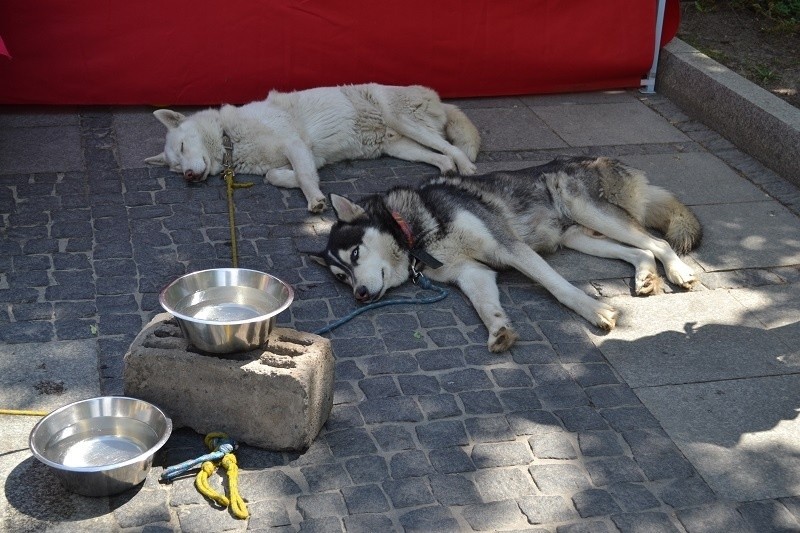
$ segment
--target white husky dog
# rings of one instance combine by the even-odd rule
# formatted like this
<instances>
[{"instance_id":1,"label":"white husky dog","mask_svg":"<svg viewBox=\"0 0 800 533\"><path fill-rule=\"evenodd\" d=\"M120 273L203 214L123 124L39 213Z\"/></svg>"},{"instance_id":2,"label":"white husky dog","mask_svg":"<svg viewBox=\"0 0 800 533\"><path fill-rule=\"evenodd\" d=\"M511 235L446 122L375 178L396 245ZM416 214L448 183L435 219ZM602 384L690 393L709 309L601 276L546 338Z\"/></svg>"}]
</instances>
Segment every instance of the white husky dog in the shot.
<instances>
[{"instance_id":1,"label":"white husky dog","mask_svg":"<svg viewBox=\"0 0 800 533\"><path fill-rule=\"evenodd\" d=\"M317 88L287 93L271 91L266 99L241 106L224 105L219 109L208 109L189 116L167 109L157 110L153 115L168 128L164 152L144 160L150 164L164 166L183 175L188 182L201 181L223 170L223 133L229 137L233 146L232 157L235 170L243 173L264 174L267 181L276 186L301 189L307 200L309 212L321 212L325 207L325 197L320 190L317 169L326 164L349 159L376 158L385 154L406 160L424 162L438 167L442 174L475 174L475 163L480 141L478 130L463 112L454 105L442 103L434 90L419 86L407 87L363 84L346 86Z\"/></svg>"}]
</instances>

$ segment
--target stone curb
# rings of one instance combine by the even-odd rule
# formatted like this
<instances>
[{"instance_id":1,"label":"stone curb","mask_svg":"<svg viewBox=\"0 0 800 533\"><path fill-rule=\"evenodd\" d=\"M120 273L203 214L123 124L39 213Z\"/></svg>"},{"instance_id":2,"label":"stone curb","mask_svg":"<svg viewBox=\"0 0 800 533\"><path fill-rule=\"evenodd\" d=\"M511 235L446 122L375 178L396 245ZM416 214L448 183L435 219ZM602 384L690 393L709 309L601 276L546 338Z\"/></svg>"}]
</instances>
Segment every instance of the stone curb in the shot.
<instances>
[{"instance_id":1,"label":"stone curb","mask_svg":"<svg viewBox=\"0 0 800 533\"><path fill-rule=\"evenodd\" d=\"M769 92L742 77L679 39L675 38L662 51L659 62L657 91L676 103L688 113L713 128L740 148L794 184L800 186L800 111Z\"/></svg>"}]
</instances>

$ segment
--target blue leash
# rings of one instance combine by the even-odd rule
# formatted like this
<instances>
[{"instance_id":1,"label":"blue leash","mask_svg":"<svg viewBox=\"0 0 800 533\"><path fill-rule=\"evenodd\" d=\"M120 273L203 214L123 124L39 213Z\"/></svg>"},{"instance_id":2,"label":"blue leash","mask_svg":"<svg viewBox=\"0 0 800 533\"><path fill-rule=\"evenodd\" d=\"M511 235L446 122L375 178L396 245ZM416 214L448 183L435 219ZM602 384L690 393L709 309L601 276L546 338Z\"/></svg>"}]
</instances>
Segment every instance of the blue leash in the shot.
<instances>
[{"instance_id":1,"label":"blue leash","mask_svg":"<svg viewBox=\"0 0 800 533\"><path fill-rule=\"evenodd\" d=\"M443 299L448 295L448 291L441 287L434 285L424 275L419 275L417 281L423 290L433 290L439 293L435 296L420 298L397 298L375 302L359 308L353 311L344 317L314 332L315 334L320 335L328 332L338 327L364 312L388 305L417 303L426 304L434 303Z\"/></svg>"},{"instance_id":2,"label":"blue leash","mask_svg":"<svg viewBox=\"0 0 800 533\"><path fill-rule=\"evenodd\" d=\"M161 475L161 480L171 480L183 474L206 461L216 461L222 459L226 454L231 453L236 449L237 444L234 440L226 438L217 438L212 441L215 447L214 451L199 457L195 459L191 459L165 469Z\"/></svg>"}]
</instances>

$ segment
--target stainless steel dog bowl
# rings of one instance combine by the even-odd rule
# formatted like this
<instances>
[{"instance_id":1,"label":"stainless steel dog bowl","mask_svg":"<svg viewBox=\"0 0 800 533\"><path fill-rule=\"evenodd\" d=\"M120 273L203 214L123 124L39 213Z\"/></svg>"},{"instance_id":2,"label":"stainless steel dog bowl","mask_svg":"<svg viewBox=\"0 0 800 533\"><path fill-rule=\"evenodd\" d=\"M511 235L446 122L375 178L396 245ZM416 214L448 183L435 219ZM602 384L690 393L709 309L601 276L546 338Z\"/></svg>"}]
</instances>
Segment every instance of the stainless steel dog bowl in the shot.
<instances>
[{"instance_id":1,"label":"stainless steel dog bowl","mask_svg":"<svg viewBox=\"0 0 800 533\"><path fill-rule=\"evenodd\" d=\"M159 299L163 308L175 317L184 334L191 344L202 351L214 353L229 353L252 350L266 345L276 316L290 305L295 294L289 285L275 277L259 271L237 268L222 268L194 272L176 279L161 292Z\"/></svg>"},{"instance_id":2,"label":"stainless steel dog bowl","mask_svg":"<svg viewBox=\"0 0 800 533\"><path fill-rule=\"evenodd\" d=\"M154 454L165 444L172 431L172 422L161 410L149 403L135 398L112 396L105 396L75 402L62 407L45 416L34 426L29 438L29 446L34 457L52 469L67 490L87 496L107 496L122 492L143 482L151 467Z\"/></svg>"}]
</instances>

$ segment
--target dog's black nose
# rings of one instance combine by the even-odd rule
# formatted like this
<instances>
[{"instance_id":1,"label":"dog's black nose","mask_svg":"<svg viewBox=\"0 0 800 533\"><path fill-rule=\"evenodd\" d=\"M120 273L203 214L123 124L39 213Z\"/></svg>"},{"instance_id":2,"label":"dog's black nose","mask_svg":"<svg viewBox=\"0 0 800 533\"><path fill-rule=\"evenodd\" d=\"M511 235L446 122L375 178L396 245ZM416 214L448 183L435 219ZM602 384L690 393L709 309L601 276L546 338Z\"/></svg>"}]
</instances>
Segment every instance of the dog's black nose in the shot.
<instances>
[{"instance_id":1,"label":"dog's black nose","mask_svg":"<svg viewBox=\"0 0 800 533\"><path fill-rule=\"evenodd\" d=\"M356 288L355 293L355 298L359 301L365 301L369 299L370 295L369 290L363 285Z\"/></svg>"}]
</instances>

